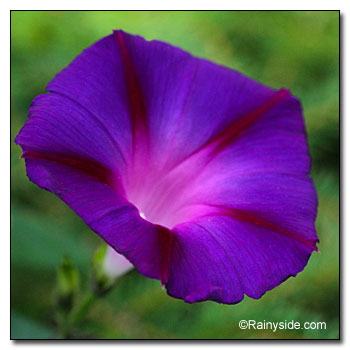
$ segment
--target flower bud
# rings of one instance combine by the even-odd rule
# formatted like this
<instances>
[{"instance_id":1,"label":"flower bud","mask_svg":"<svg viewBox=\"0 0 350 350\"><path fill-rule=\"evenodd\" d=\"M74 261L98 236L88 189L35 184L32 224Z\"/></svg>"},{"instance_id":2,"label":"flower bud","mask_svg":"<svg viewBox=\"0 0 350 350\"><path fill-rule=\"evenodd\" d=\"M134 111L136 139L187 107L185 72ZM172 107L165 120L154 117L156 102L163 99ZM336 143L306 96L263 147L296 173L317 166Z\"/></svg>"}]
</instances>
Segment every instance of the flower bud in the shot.
<instances>
[{"instance_id":1,"label":"flower bud","mask_svg":"<svg viewBox=\"0 0 350 350\"><path fill-rule=\"evenodd\" d=\"M104 244L98 248L93 258L92 265L92 283L94 292L98 295L102 295L109 291L113 286L117 278L131 269L133 266L125 257L120 254L116 252L110 247L106 244Z\"/></svg>"},{"instance_id":2,"label":"flower bud","mask_svg":"<svg viewBox=\"0 0 350 350\"><path fill-rule=\"evenodd\" d=\"M57 303L60 308L64 311L70 311L74 304L76 296L79 290L80 283L79 272L71 263L69 259L66 256L62 261L57 270Z\"/></svg>"}]
</instances>

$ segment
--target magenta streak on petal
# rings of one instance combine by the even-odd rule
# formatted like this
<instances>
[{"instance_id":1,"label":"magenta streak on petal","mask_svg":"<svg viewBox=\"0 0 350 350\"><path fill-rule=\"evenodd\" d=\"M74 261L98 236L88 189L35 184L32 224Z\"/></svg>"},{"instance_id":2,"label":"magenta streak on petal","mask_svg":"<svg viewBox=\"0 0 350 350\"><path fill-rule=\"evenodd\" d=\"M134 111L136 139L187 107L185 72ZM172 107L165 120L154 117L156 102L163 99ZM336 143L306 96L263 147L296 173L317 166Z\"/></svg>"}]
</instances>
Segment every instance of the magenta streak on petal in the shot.
<instances>
[{"instance_id":1,"label":"magenta streak on petal","mask_svg":"<svg viewBox=\"0 0 350 350\"><path fill-rule=\"evenodd\" d=\"M27 151L22 154L21 158L37 159L56 162L62 165L70 167L78 170L99 180L112 188L121 195L124 195L124 191L122 187L118 183L116 176L108 169L95 161L88 159L84 159L80 157L69 156L57 154L48 153L44 152L39 152Z\"/></svg>"},{"instance_id":2,"label":"magenta streak on petal","mask_svg":"<svg viewBox=\"0 0 350 350\"><path fill-rule=\"evenodd\" d=\"M129 101L133 132L133 146L135 151L139 145L140 141L147 141L148 136L147 117L145 103L141 91L140 85L138 81L136 73L133 66L132 60L129 53L123 34L120 30L114 33L120 49L120 51L124 68L128 93Z\"/></svg>"},{"instance_id":3,"label":"magenta streak on petal","mask_svg":"<svg viewBox=\"0 0 350 350\"><path fill-rule=\"evenodd\" d=\"M205 144L193 152L180 162L171 169L170 168L169 174L173 170L179 167L186 162L191 158L196 155L201 155L201 157L207 157L207 160L204 165L208 164L217 154L230 144L245 130L258 120L259 116L260 117L270 109L277 103L286 96L290 95L289 91L285 89L280 89L273 97L263 104L255 109L249 112L237 120L233 122L225 129L205 143Z\"/></svg>"},{"instance_id":4,"label":"magenta streak on petal","mask_svg":"<svg viewBox=\"0 0 350 350\"><path fill-rule=\"evenodd\" d=\"M163 286L167 283L168 279L168 273L171 256L172 249L174 237L172 231L164 227L159 225L155 225L156 230L158 231L159 237L160 246L161 262L161 285Z\"/></svg>"},{"instance_id":5,"label":"magenta streak on petal","mask_svg":"<svg viewBox=\"0 0 350 350\"><path fill-rule=\"evenodd\" d=\"M214 145L214 149L211 153L213 157L217 154L232 142L240 133L246 129L251 125L261 116L271 108L282 99L290 94L288 90L284 89L280 89L273 97L263 104L250 112L243 117L238 120L234 122L226 129L219 134L209 142L210 143L203 146L207 147L210 145Z\"/></svg>"},{"instance_id":6,"label":"magenta streak on petal","mask_svg":"<svg viewBox=\"0 0 350 350\"><path fill-rule=\"evenodd\" d=\"M264 114L281 100L285 97L290 95L289 91L285 89L281 89L270 99L258 107L252 110L237 120L233 121L228 127L212 138L197 150L193 152L183 160L168 171L166 175L163 176L164 185L161 189L161 195L155 192L149 196L152 202L152 198L161 196L163 199L157 202L156 206L152 208L153 212L158 212L160 208L164 207L166 202L169 202L169 198L176 198L200 175L202 170L223 150L229 145ZM182 181L181 186L175 185L173 176L178 177L177 172L178 172L186 168L191 169L190 171L186 171L186 174L181 174ZM179 207L173 208L172 211L176 211L184 204L179 202Z\"/></svg>"},{"instance_id":7,"label":"magenta streak on petal","mask_svg":"<svg viewBox=\"0 0 350 350\"><path fill-rule=\"evenodd\" d=\"M258 216L246 210L237 209L211 205L209 206L218 209L218 211L206 214L204 216L218 215L222 215L231 217L240 220L253 224L257 226L277 232L294 239L297 241L318 252L318 248L316 247L315 242L308 241L299 236L294 234L283 228L277 225L266 220L262 219Z\"/></svg>"},{"instance_id":8,"label":"magenta streak on petal","mask_svg":"<svg viewBox=\"0 0 350 350\"><path fill-rule=\"evenodd\" d=\"M198 153L205 150L208 150L208 162L210 161L236 138L245 130L250 126L260 117L282 99L290 94L288 90L284 89L280 89L273 97L263 104L240 118L231 123L229 126L202 146L187 157L187 159Z\"/></svg>"}]
</instances>

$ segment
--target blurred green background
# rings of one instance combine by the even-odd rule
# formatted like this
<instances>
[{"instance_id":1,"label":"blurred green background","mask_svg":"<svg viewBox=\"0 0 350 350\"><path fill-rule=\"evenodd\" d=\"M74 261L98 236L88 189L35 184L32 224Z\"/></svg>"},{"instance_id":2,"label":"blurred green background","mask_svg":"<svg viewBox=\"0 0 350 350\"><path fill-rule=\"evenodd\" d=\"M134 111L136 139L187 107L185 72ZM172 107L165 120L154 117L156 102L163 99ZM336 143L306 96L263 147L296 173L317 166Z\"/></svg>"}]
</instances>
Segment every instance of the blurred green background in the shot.
<instances>
[{"instance_id":1,"label":"blurred green background","mask_svg":"<svg viewBox=\"0 0 350 350\"><path fill-rule=\"evenodd\" d=\"M23 160L19 159L22 150L12 142L25 120L31 100L38 94L43 93L48 82L85 48L115 28L142 35L147 39L159 39L183 48L193 54L233 68L273 88L287 87L302 100L313 162L312 173L319 197L319 207L316 225L320 241L320 253L314 253L304 271L263 296L259 301L247 297L239 304L231 306L207 302L190 305L170 297L160 287L159 281L147 279L134 270L123 277L116 289L96 302L75 331L75 337L82 338L270 338L339 338L339 84L339 12L269 12L51 12L13 11L11 15L11 112L11 195L11 217L12 223L11 246L11 322L12 338L55 338L53 303L56 279L56 269L63 256L68 256L81 271L83 288L88 288L91 256L101 241L68 207L51 193L41 190L27 179ZM241 319L261 321L327 321L327 330L239 330L238 323Z\"/></svg>"}]
</instances>

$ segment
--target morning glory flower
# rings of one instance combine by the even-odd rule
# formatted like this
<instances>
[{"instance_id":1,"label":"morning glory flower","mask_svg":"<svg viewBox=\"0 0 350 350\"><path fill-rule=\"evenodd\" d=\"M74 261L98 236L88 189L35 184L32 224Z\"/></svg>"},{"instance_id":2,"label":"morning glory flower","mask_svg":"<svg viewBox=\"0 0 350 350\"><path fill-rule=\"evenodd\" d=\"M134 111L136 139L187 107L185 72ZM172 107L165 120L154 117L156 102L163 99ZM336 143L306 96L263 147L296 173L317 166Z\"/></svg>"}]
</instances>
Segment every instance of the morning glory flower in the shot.
<instances>
[{"instance_id":1,"label":"morning glory flower","mask_svg":"<svg viewBox=\"0 0 350 350\"><path fill-rule=\"evenodd\" d=\"M274 90L230 69L193 56L180 49L159 41L148 41L121 31L116 31L88 48L48 84L46 93L35 98L29 110L29 118L15 140L22 147L29 179L40 187L52 192L66 203L99 235L116 251L126 257L142 275L162 281L169 295L190 303L207 300L230 304L240 302L245 295L256 298L303 270L318 241L314 224L317 208L317 199L313 183L309 176L310 162L304 122L300 102L286 89Z\"/></svg>"}]
</instances>

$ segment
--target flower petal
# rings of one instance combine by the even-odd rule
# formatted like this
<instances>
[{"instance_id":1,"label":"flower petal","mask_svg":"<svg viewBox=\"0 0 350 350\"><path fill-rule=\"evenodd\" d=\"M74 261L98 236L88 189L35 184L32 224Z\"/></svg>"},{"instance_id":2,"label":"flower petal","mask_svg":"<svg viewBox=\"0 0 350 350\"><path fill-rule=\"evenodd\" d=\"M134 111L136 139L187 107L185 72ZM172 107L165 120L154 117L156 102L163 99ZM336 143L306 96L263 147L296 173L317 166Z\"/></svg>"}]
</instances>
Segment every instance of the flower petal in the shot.
<instances>
[{"instance_id":1,"label":"flower petal","mask_svg":"<svg viewBox=\"0 0 350 350\"><path fill-rule=\"evenodd\" d=\"M122 254L144 275L151 278L161 279L161 264L159 234L157 230L153 225L141 218L137 209L116 192L112 187L102 182L97 178L78 169L49 160L27 158L26 163L28 178L40 187L54 193L72 208L86 223L92 230L96 232L111 246L118 252Z\"/></svg>"},{"instance_id":2,"label":"flower petal","mask_svg":"<svg viewBox=\"0 0 350 350\"><path fill-rule=\"evenodd\" d=\"M230 207L236 204L242 196L249 202L260 200L257 190L263 191L265 184L259 184L267 177L266 182L270 183L269 189L279 185L278 181L286 182L283 189L287 186L290 177L290 184L286 191L294 193L293 185L310 188L312 196L306 198L302 192L299 200L305 200L309 215L309 219L314 221L316 213L316 196L311 182L308 177L310 165L305 129L299 101L286 90L274 94L278 97L271 105L271 99L233 123L205 145L190 155L171 170L157 183L152 192L151 198L162 198L153 207L148 205L154 213L166 208L167 214L163 221L170 227L198 216L196 210L192 210L191 206L205 204L217 204ZM280 203L289 202L285 195L284 197L275 199ZM257 184L253 191L249 191L249 186L246 190L247 184ZM269 192L263 197L268 198ZM245 183L240 185L245 178Z\"/></svg>"},{"instance_id":3,"label":"flower petal","mask_svg":"<svg viewBox=\"0 0 350 350\"><path fill-rule=\"evenodd\" d=\"M29 157L29 153L45 154L46 157L55 158L59 157L63 162L63 157L68 162L73 159L83 164L85 162L95 163L97 167L104 167L110 173L114 180L120 182L120 191L123 192L122 183L126 168L126 161L113 134L92 114L81 106L76 102L64 96L56 94L47 94L45 95L40 95L33 101L29 112L29 116L28 120L16 138L16 143L21 145L24 157Z\"/></svg>"},{"instance_id":4,"label":"flower petal","mask_svg":"<svg viewBox=\"0 0 350 350\"><path fill-rule=\"evenodd\" d=\"M169 177L184 174L192 167L203 169L194 176L188 178L188 191L184 186L171 189L175 192L184 194L173 214L185 219L186 223L175 226L173 250L169 268L167 289L169 294L189 302L212 300L230 304L239 302L245 294L254 298L259 298L267 291L278 285L290 276L294 276L304 268L318 241L314 225L317 209L317 197L312 181L308 176L310 161L307 151L305 130L299 102L288 94L239 134L235 134L237 127L232 133L235 137L219 152L212 157L212 152L217 146L213 143L209 144L178 167Z\"/></svg>"},{"instance_id":5,"label":"flower petal","mask_svg":"<svg viewBox=\"0 0 350 350\"><path fill-rule=\"evenodd\" d=\"M89 113L89 119L95 119L103 128L107 132L112 136L114 140L119 146L121 152L127 160L131 155L132 149L132 127L130 117L128 101L128 93L123 72L123 63L114 35L110 35L95 43L74 59L72 63L60 72L56 76L47 86L47 90L68 99L85 110Z\"/></svg>"},{"instance_id":6,"label":"flower petal","mask_svg":"<svg viewBox=\"0 0 350 350\"><path fill-rule=\"evenodd\" d=\"M222 214L218 214L210 216L205 216L188 223L182 224L174 228L175 239L169 269L169 277L166 285L169 295L183 299L187 302L191 303L199 301L210 300L228 304L234 304L242 300L245 294L253 298L260 298L263 294L281 283L290 276L294 276L304 268L314 248L268 227L243 219Z\"/></svg>"}]
</instances>

